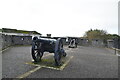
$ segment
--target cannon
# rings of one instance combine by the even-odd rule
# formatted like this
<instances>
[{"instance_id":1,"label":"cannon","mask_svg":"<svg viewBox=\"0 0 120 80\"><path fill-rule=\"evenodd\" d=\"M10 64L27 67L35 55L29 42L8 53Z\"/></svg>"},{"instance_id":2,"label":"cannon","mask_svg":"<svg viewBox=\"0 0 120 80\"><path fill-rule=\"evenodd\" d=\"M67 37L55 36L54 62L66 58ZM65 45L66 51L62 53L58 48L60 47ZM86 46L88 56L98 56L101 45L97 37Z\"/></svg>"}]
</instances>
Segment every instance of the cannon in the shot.
<instances>
[{"instance_id":1,"label":"cannon","mask_svg":"<svg viewBox=\"0 0 120 80\"><path fill-rule=\"evenodd\" d=\"M71 48L77 48L77 41L75 39L71 39L71 40L68 47Z\"/></svg>"},{"instance_id":2,"label":"cannon","mask_svg":"<svg viewBox=\"0 0 120 80\"><path fill-rule=\"evenodd\" d=\"M63 46L62 39L60 38L56 39L44 38L39 38L38 40L38 37L34 37L32 41L32 52L31 50L32 57L34 61L34 62L38 62L41 61L42 55L43 57L44 52L54 53L55 66L56 65L57 66L61 65L61 59L62 55L64 57L66 57L66 53L64 49L63 50Z\"/></svg>"}]
</instances>

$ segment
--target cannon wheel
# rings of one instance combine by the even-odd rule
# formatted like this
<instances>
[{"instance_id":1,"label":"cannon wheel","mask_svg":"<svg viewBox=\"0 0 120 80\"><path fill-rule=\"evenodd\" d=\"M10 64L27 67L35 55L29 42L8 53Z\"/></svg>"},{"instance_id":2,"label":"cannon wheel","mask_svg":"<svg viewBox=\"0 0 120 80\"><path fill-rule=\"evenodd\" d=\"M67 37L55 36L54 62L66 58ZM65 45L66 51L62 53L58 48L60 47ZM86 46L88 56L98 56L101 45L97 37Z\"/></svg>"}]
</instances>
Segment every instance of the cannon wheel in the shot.
<instances>
[{"instance_id":1,"label":"cannon wheel","mask_svg":"<svg viewBox=\"0 0 120 80\"><path fill-rule=\"evenodd\" d=\"M67 55L65 51L63 54L63 57L67 57L65 56Z\"/></svg>"},{"instance_id":2,"label":"cannon wheel","mask_svg":"<svg viewBox=\"0 0 120 80\"><path fill-rule=\"evenodd\" d=\"M61 57L62 55L60 50L63 48L63 45L60 37L56 42L55 49L55 57L54 55L55 59L55 64L56 66L60 66L61 64Z\"/></svg>"},{"instance_id":3,"label":"cannon wheel","mask_svg":"<svg viewBox=\"0 0 120 80\"><path fill-rule=\"evenodd\" d=\"M40 52L39 49L35 49L35 45L36 46L34 43L32 46L32 58L33 58L35 62L37 62L41 61L41 57L43 56L43 52Z\"/></svg>"}]
</instances>

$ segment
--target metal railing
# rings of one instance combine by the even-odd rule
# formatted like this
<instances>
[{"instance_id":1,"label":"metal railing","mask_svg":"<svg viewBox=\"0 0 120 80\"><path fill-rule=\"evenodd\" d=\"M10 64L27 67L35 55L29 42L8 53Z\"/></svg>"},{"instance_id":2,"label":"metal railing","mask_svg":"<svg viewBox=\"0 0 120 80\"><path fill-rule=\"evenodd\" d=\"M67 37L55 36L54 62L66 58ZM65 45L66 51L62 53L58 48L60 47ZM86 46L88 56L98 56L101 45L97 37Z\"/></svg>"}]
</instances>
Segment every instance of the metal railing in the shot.
<instances>
[{"instance_id":1,"label":"metal railing","mask_svg":"<svg viewBox=\"0 0 120 80\"><path fill-rule=\"evenodd\" d=\"M120 56L120 49L119 49L112 47L113 50L115 50L114 54L115 52L115 56L116 55Z\"/></svg>"}]
</instances>

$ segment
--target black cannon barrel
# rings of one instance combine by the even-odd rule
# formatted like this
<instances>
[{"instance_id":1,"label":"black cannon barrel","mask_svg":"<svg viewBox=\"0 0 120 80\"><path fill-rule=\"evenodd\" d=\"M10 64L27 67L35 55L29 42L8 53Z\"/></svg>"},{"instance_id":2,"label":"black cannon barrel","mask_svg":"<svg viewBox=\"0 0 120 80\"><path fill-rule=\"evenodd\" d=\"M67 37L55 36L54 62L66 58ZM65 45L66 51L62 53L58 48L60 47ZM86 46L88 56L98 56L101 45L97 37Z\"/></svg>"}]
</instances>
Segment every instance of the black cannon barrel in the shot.
<instances>
[{"instance_id":1,"label":"black cannon barrel","mask_svg":"<svg viewBox=\"0 0 120 80\"><path fill-rule=\"evenodd\" d=\"M55 39L43 38L41 38L37 39L39 38L35 39L35 41L33 38L33 42L37 42L48 43L55 42L57 40Z\"/></svg>"}]
</instances>

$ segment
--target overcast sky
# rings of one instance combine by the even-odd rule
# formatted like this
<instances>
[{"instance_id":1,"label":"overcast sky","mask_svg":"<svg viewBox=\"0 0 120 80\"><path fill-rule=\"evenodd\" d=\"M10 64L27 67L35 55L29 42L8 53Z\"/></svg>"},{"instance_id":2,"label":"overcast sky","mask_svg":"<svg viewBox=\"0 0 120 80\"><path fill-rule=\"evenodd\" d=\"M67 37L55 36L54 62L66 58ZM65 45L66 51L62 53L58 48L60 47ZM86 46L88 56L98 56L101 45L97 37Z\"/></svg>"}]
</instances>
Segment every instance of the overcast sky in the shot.
<instances>
[{"instance_id":1,"label":"overcast sky","mask_svg":"<svg viewBox=\"0 0 120 80\"><path fill-rule=\"evenodd\" d=\"M105 30L109 33L114 34L118 34L118 1L120 0L0 0L0 27L3 28L10 28L24 30L34 30L39 32L44 35L47 34L52 34L52 36L76 36L78 37L83 36L84 32L92 28L93 29L101 29Z\"/></svg>"}]
</instances>

